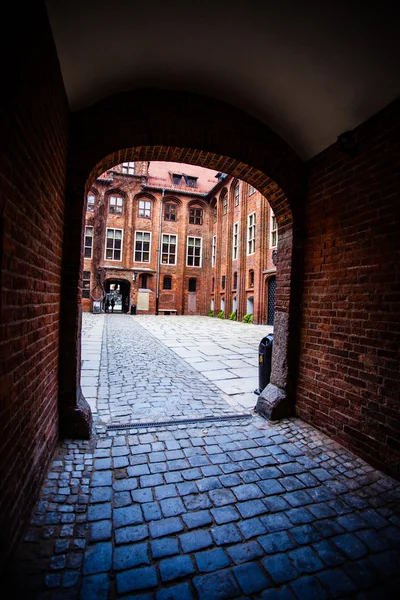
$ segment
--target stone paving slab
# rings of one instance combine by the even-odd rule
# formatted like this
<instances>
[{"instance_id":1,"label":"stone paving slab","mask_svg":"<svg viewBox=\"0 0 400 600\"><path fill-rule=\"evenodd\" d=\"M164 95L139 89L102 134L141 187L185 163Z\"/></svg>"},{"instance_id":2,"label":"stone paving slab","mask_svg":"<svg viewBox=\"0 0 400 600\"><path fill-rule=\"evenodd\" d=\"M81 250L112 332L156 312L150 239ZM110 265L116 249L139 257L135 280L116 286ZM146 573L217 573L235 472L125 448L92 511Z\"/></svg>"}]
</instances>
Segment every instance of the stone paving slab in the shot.
<instances>
[{"instance_id":1,"label":"stone paving slab","mask_svg":"<svg viewBox=\"0 0 400 600\"><path fill-rule=\"evenodd\" d=\"M130 317L139 324L200 372L213 371L221 371L210 376L206 375L208 379L213 380L225 399L231 406L241 410L248 410L250 406L249 396L258 386L258 348L260 340L269 333L273 332L273 326L247 324L200 316L181 316L173 318L145 315ZM241 379L248 379L247 383L241 383L232 386L230 382L236 378ZM257 399L254 395L253 409Z\"/></svg>"},{"instance_id":2,"label":"stone paving slab","mask_svg":"<svg viewBox=\"0 0 400 600\"><path fill-rule=\"evenodd\" d=\"M207 600L217 598L291 599L354 598L358 600L398 597L400 546L400 484L376 470L322 434L295 418L271 425L256 415L246 421L108 432L100 429L91 442L66 440L56 452L17 555L13 598L49 600L78 600L128 598L197 598Z\"/></svg>"}]
</instances>

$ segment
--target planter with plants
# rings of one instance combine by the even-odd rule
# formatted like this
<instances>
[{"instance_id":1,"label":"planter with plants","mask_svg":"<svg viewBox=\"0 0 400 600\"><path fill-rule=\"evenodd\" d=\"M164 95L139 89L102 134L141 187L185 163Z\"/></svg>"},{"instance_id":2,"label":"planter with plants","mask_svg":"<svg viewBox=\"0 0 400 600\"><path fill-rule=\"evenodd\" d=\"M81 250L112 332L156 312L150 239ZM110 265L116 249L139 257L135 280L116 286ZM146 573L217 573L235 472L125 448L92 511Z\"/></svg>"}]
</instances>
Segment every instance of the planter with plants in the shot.
<instances>
[{"instance_id":1,"label":"planter with plants","mask_svg":"<svg viewBox=\"0 0 400 600\"><path fill-rule=\"evenodd\" d=\"M236 321L237 319L237 311L235 311L229 314L229 320Z\"/></svg>"},{"instance_id":2,"label":"planter with plants","mask_svg":"<svg viewBox=\"0 0 400 600\"><path fill-rule=\"evenodd\" d=\"M210 317L214 317L214 311L210 309L208 312L208 316Z\"/></svg>"},{"instance_id":3,"label":"planter with plants","mask_svg":"<svg viewBox=\"0 0 400 600\"><path fill-rule=\"evenodd\" d=\"M247 323L253 323L253 314L247 314L243 316L242 322Z\"/></svg>"}]
</instances>

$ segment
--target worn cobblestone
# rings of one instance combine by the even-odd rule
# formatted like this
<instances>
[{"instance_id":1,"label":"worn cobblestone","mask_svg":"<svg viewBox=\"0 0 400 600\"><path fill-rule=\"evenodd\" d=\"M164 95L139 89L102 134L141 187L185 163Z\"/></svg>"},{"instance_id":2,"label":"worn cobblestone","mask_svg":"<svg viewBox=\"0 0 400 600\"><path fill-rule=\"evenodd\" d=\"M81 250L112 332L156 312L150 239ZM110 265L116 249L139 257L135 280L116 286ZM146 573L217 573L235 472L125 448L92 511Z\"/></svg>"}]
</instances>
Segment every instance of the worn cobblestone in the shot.
<instances>
[{"instance_id":1,"label":"worn cobblestone","mask_svg":"<svg viewBox=\"0 0 400 600\"><path fill-rule=\"evenodd\" d=\"M18 553L18 597L28 600L74 600L128 598L245 598L277 600L340 598L363 600L392 597L390 590L399 586L400 546L400 484L370 466L321 433L295 418L270 424L256 415L244 421L215 422L110 431L98 424L95 437L88 441L63 440L58 446ZM123 343L115 342L124 367ZM119 374L110 371L110 380L115 388Z\"/></svg>"}]
</instances>

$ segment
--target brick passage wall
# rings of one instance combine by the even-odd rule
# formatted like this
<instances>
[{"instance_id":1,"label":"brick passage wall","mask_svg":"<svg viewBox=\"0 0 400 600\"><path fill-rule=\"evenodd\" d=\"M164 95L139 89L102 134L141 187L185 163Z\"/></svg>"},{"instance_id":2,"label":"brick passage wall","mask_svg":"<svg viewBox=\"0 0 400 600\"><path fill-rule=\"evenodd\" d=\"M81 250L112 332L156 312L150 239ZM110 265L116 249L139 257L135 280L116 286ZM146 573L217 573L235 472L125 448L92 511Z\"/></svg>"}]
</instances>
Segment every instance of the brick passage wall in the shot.
<instances>
[{"instance_id":1,"label":"brick passage wall","mask_svg":"<svg viewBox=\"0 0 400 600\"><path fill-rule=\"evenodd\" d=\"M5 103L5 118L1 125L3 140L0 157L0 213L2 217L1 264L0 387L0 417L2 434L0 440L1 489L0 496L1 540L1 563L11 553L34 502L58 435L57 391L60 280L66 158L68 111L58 63L44 11L35 3L34 7L25 11L14 20L19 30L3 32L16 38L9 40L12 51L5 56L7 88L2 99Z\"/></svg>"},{"instance_id":2,"label":"brick passage wall","mask_svg":"<svg viewBox=\"0 0 400 600\"><path fill-rule=\"evenodd\" d=\"M339 440L376 464L400 475L399 362L399 307L400 211L399 194L400 104L396 102L355 130L355 137L358 147L358 157L352 158L341 153L336 143L310 162L310 192L306 218L307 222L300 371L297 399L297 414Z\"/></svg>"}]
</instances>

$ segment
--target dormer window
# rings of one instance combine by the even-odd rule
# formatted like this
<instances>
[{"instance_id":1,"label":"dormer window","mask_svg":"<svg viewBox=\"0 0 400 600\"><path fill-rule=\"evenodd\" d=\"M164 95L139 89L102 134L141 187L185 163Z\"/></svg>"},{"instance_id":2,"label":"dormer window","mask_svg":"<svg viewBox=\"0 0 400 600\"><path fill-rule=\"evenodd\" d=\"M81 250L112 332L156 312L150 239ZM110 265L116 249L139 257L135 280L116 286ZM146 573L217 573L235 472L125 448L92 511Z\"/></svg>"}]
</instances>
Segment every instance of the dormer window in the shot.
<instances>
[{"instance_id":1,"label":"dormer window","mask_svg":"<svg viewBox=\"0 0 400 600\"><path fill-rule=\"evenodd\" d=\"M173 174L172 177L173 185L180 186L182 185L182 175L177 174Z\"/></svg>"},{"instance_id":2,"label":"dormer window","mask_svg":"<svg viewBox=\"0 0 400 600\"><path fill-rule=\"evenodd\" d=\"M184 175L185 181L187 186L189 187L196 188L197 186L197 179L199 178L195 177L186 175Z\"/></svg>"},{"instance_id":3,"label":"dormer window","mask_svg":"<svg viewBox=\"0 0 400 600\"><path fill-rule=\"evenodd\" d=\"M123 174L134 175L134 167L135 163L133 162L126 162L122 163L122 172Z\"/></svg>"}]
</instances>

